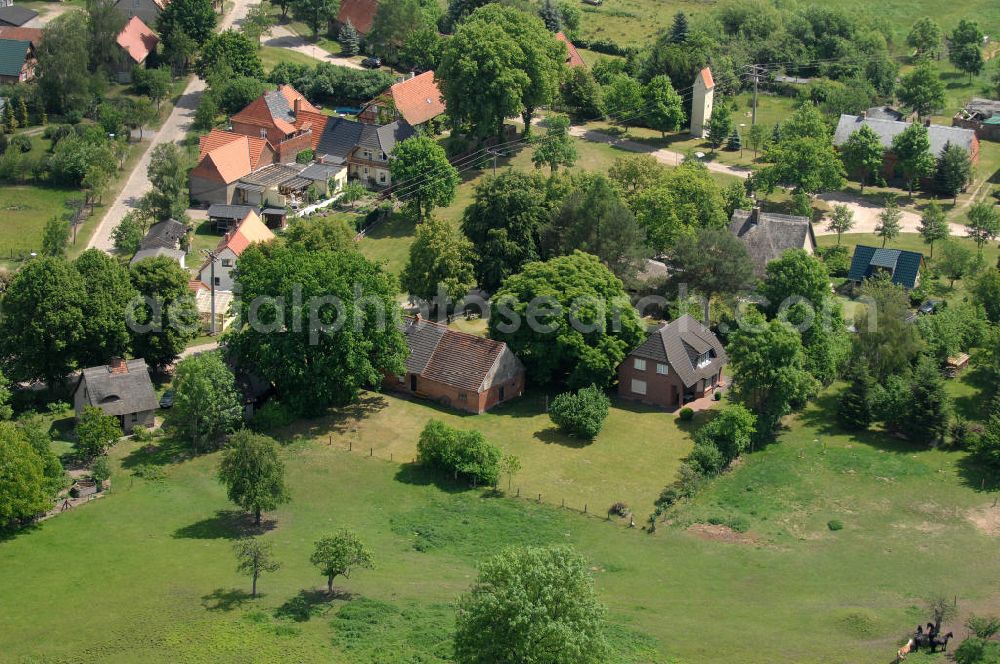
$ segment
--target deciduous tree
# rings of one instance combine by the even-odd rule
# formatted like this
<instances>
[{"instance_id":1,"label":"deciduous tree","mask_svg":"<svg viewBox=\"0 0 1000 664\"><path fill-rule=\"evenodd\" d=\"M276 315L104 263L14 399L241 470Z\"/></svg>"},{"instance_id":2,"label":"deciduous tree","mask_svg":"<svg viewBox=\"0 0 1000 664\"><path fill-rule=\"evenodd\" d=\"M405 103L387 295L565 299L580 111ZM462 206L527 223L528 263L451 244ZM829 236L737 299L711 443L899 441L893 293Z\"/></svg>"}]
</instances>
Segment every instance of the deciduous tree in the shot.
<instances>
[{"instance_id":1,"label":"deciduous tree","mask_svg":"<svg viewBox=\"0 0 1000 664\"><path fill-rule=\"evenodd\" d=\"M144 299L143 303L130 307L128 312L132 334L132 348L135 355L144 358L149 366L159 371L173 362L190 340L194 338L200 328L198 315L193 296L187 286L189 274L170 257L156 257L142 260L134 264L130 270L133 286Z\"/></svg>"},{"instance_id":2,"label":"deciduous tree","mask_svg":"<svg viewBox=\"0 0 1000 664\"><path fill-rule=\"evenodd\" d=\"M930 115L944 106L945 102L944 86L933 66L927 62L919 64L908 73L902 76L897 94L904 106L916 113L921 118Z\"/></svg>"},{"instance_id":3,"label":"deciduous tree","mask_svg":"<svg viewBox=\"0 0 1000 664\"><path fill-rule=\"evenodd\" d=\"M867 125L863 125L860 129L852 133L841 148L841 154L845 165L849 170L860 174L861 194L871 175L878 173L882 166L885 152L878 135Z\"/></svg>"},{"instance_id":4,"label":"deciduous tree","mask_svg":"<svg viewBox=\"0 0 1000 664\"><path fill-rule=\"evenodd\" d=\"M983 246L1000 235L1000 213L991 201L985 200L972 205L966 214L968 222L965 224L968 236L974 240L977 246L979 256L982 257Z\"/></svg>"},{"instance_id":5,"label":"deciduous tree","mask_svg":"<svg viewBox=\"0 0 1000 664\"><path fill-rule=\"evenodd\" d=\"M50 493L47 488L43 461L14 424L9 422L0 422L0 527L16 522L26 521L44 512L52 506Z\"/></svg>"},{"instance_id":6,"label":"deciduous tree","mask_svg":"<svg viewBox=\"0 0 1000 664\"><path fill-rule=\"evenodd\" d=\"M703 298L704 320L707 325L710 320L710 304L712 297L720 295L736 295L749 288L754 276L754 269L745 245L741 240L727 230L711 228L699 229L695 234L682 236L671 250L667 260L671 275L668 287L672 292L683 285L701 294Z\"/></svg>"},{"instance_id":7,"label":"deciduous tree","mask_svg":"<svg viewBox=\"0 0 1000 664\"><path fill-rule=\"evenodd\" d=\"M627 74L622 73L615 76L604 90L603 95L605 111L611 119L621 125L627 133L629 127L642 115L643 99L643 87L638 81Z\"/></svg>"},{"instance_id":8,"label":"deciduous tree","mask_svg":"<svg viewBox=\"0 0 1000 664\"><path fill-rule=\"evenodd\" d=\"M115 416L105 414L100 408L85 405L83 413L76 426L76 450L86 459L92 459L102 454L122 436L122 430L118 420Z\"/></svg>"},{"instance_id":9,"label":"deciduous tree","mask_svg":"<svg viewBox=\"0 0 1000 664\"><path fill-rule=\"evenodd\" d=\"M915 49L918 58L937 58L940 54L943 44L943 35L940 25L929 17L922 17L914 23L906 39L908 45Z\"/></svg>"},{"instance_id":10,"label":"deciduous tree","mask_svg":"<svg viewBox=\"0 0 1000 664\"><path fill-rule=\"evenodd\" d=\"M391 156L390 167L393 183L397 186L396 195L403 200L405 205L419 222L427 219L435 206L446 206L451 203L460 180L457 169L449 162L443 148L430 137L422 135L407 139L396 145Z\"/></svg>"},{"instance_id":11,"label":"deciduous tree","mask_svg":"<svg viewBox=\"0 0 1000 664\"><path fill-rule=\"evenodd\" d=\"M243 429L232 435L223 452L218 471L218 477L226 490L229 500L243 509L253 514L257 525L261 523L262 512L273 510L291 499L285 484L285 472L284 465L280 458L278 445L272 438Z\"/></svg>"},{"instance_id":12,"label":"deciduous tree","mask_svg":"<svg viewBox=\"0 0 1000 664\"><path fill-rule=\"evenodd\" d=\"M882 245L884 248L887 242L895 239L901 233L901 225L902 213L899 209L894 196L890 195L885 197L882 210L878 213L878 220L875 227L874 234L882 239Z\"/></svg>"},{"instance_id":13,"label":"deciduous tree","mask_svg":"<svg viewBox=\"0 0 1000 664\"><path fill-rule=\"evenodd\" d=\"M84 287L84 297L80 305L86 324L81 338L74 349L79 367L89 367L107 364L113 357L125 357L132 344L125 314L129 304L137 294L131 282L128 270L119 262L104 252L97 249L88 249L73 262Z\"/></svg>"},{"instance_id":14,"label":"deciduous tree","mask_svg":"<svg viewBox=\"0 0 1000 664\"><path fill-rule=\"evenodd\" d=\"M549 409L549 416L553 423L568 434L587 439L594 439L602 428L609 411L610 401L603 391L595 386L581 388L576 392L567 392L557 395L553 400Z\"/></svg>"},{"instance_id":15,"label":"deciduous tree","mask_svg":"<svg viewBox=\"0 0 1000 664\"><path fill-rule=\"evenodd\" d=\"M280 569L280 563L274 559L271 544L254 537L245 537L239 539L234 543L233 548L237 563L236 571L250 576L252 580L252 597L257 598L257 584L260 576L265 573L271 573Z\"/></svg>"},{"instance_id":16,"label":"deciduous tree","mask_svg":"<svg viewBox=\"0 0 1000 664\"><path fill-rule=\"evenodd\" d=\"M179 0L167 4L161 13L156 26L158 32L162 35L169 35L182 34L193 40L196 46L202 46L212 35L216 25L217 15L213 8L211 0Z\"/></svg>"},{"instance_id":17,"label":"deciduous tree","mask_svg":"<svg viewBox=\"0 0 1000 664\"><path fill-rule=\"evenodd\" d=\"M600 603L586 562L569 547L508 549L482 564L476 581L469 592L459 600L455 641L455 658L461 664L492 664L498 662L529 662L544 661L548 664L595 664L606 660L608 649L603 633L604 608ZM541 658L539 647L543 642L545 655Z\"/></svg>"},{"instance_id":18,"label":"deciduous tree","mask_svg":"<svg viewBox=\"0 0 1000 664\"><path fill-rule=\"evenodd\" d=\"M318 568L327 581L327 592L333 594L333 583L336 577L341 576L349 578L352 571L359 568L374 569L374 557L372 551L351 530L343 529L336 533L318 540L309 561Z\"/></svg>"},{"instance_id":19,"label":"deciduous tree","mask_svg":"<svg viewBox=\"0 0 1000 664\"><path fill-rule=\"evenodd\" d=\"M860 288L860 301L866 305L856 311L855 326L857 330L855 347L860 357L865 361L874 380L878 383L884 382L888 376L901 373L904 368L910 365L913 359L922 349L922 343L917 328L906 320L910 314L908 297L904 289L884 276L868 278Z\"/></svg>"},{"instance_id":20,"label":"deciduous tree","mask_svg":"<svg viewBox=\"0 0 1000 664\"><path fill-rule=\"evenodd\" d=\"M904 176L909 194L910 200L916 184L923 178L931 176L934 172L935 161L930 149L928 130L923 124L915 122L910 124L904 131L894 137L891 146L891 151L896 157L897 163Z\"/></svg>"},{"instance_id":21,"label":"deciduous tree","mask_svg":"<svg viewBox=\"0 0 1000 664\"><path fill-rule=\"evenodd\" d=\"M218 352L194 354L182 360L177 364L172 385L175 393L174 404L169 412L168 421L181 437L190 443L195 451L205 451L224 435L234 430L241 420L243 408L232 371L226 366Z\"/></svg>"},{"instance_id":22,"label":"deciduous tree","mask_svg":"<svg viewBox=\"0 0 1000 664\"><path fill-rule=\"evenodd\" d=\"M301 414L317 414L331 405L344 405L354 400L361 388L379 386L385 373L402 374L406 348L401 334L393 321L399 306L394 299L399 290L395 278L357 252L307 251L287 246L262 247L254 244L241 254L234 277L243 290L236 309L240 320L249 321L251 313L260 324L239 326L231 335L229 344L239 361L255 367L262 377L274 384L283 404ZM284 307L270 298L284 298L284 302L318 300L316 307ZM331 297L344 305L339 312ZM251 305L259 297L263 305Z\"/></svg>"},{"instance_id":23,"label":"deciduous tree","mask_svg":"<svg viewBox=\"0 0 1000 664\"><path fill-rule=\"evenodd\" d=\"M953 289L955 280L963 279L972 272L976 262L975 256L971 250L956 240L947 240L941 244L940 258L935 262L944 276L950 280L949 286Z\"/></svg>"},{"instance_id":24,"label":"deciduous tree","mask_svg":"<svg viewBox=\"0 0 1000 664\"><path fill-rule=\"evenodd\" d=\"M430 302L438 295L440 288L451 299L456 300L463 297L476 285L474 272L475 258L475 246L450 222L432 218L417 227L416 238L410 248L408 261L401 275L401 284L407 293Z\"/></svg>"},{"instance_id":25,"label":"deciduous tree","mask_svg":"<svg viewBox=\"0 0 1000 664\"><path fill-rule=\"evenodd\" d=\"M825 230L836 233L837 237L837 246L841 244L842 235L849 232L855 226L854 214L849 206L842 204L836 204L832 215Z\"/></svg>"},{"instance_id":26,"label":"deciduous tree","mask_svg":"<svg viewBox=\"0 0 1000 664\"><path fill-rule=\"evenodd\" d=\"M957 204L957 194L964 190L968 183L972 181L973 170L970 156L966 150L959 146L947 143L937 159L935 177L935 186L939 192L952 197Z\"/></svg>"},{"instance_id":27,"label":"deciduous tree","mask_svg":"<svg viewBox=\"0 0 1000 664\"><path fill-rule=\"evenodd\" d=\"M536 140L532 156L532 161L537 169L546 164L550 170L550 174L554 174L560 166L570 167L577 161L577 152L573 139L569 134L570 121L567 116L559 114L552 114L547 117L546 135Z\"/></svg>"},{"instance_id":28,"label":"deciduous tree","mask_svg":"<svg viewBox=\"0 0 1000 664\"><path fill-rule=\"evenodd\" d=\"M212 35L203 45L196 66L197 71L203 78L214 69L226 67L234 76L243 76L260 79L264 79L264 71L257 46L246 34L230 29Z\"/></svg>"},{"instance_id":29,"label":"deciduous tree","mask_svg":"<svg viewBox=\"0 0 1000 664\"><path fill-rule=\"evenodd\" d=\"M674 89L669 78L663 74L652 78L643 88L644 116L644 122L651 128L661 132L661 136L665 137L666 133L679 130L685 119L685 114L681 97Z\"/></svg>"},{"instance_id":30,"label":"deciduous tree","mask_svg":"<svg viewBox=\"0 0 1000 664\"><path fill-rule=\"evenodd\" d=\"M918 227L918 232L921 236L925 244L928 244L930 249L930 258L933 258L934 252L934 243L938 241L945 240L950 236L950 228L944 212L939 204L935 201L931 201L925 208L922 214L920 223Z\"/></svg>"},{"instance_id":31,"label":"deciduous tree","mask_svg":"<svg viewBox=\"0 0 1000 664\"><path fill-rule=\"evenodd\" d=\"M539 383L565 383L572 387L581 387L593 384L603 388L613 379L616 368L644 336L636 311L628 303L622 283L594 256L577 251L572 254L525 265L520 273L507 278L495 296L489 326L491 338L506 342L524 363ZM540 309L533 299L545 295L549 302ZM524 324L526 315L540 324Z\"/></svg>"}]
</instances>

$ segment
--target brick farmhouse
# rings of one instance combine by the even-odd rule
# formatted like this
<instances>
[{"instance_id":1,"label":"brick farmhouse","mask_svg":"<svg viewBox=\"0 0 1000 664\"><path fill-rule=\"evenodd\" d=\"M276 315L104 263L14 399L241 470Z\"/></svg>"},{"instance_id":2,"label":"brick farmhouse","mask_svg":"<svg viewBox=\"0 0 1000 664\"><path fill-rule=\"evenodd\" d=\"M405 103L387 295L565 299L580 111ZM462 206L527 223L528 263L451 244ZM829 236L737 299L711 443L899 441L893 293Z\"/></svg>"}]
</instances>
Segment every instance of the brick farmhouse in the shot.
<instances>
[{"instance_id":1,"label":"brick farmhouse","mask_svg":"<svg viewBox=\"0 0 1000 664\"><path fill-rule=\"evenodd\" d=\"M720 384L724 367L728 359L720 341L709 329L689 315L685 315L655 330L642 344L630 353L618 369L619 393L621 397L670 410L678 408L685 403L708 395Z\"/></svg>"},{"instance_id":2,"label":"brick farmhouse","mask_svg":"<svg viewBox=\"0 0 1000 664\"><path fill-rule=\"evenodd\" d=\"M442 324L426 320L419 316L405 320L402 329L409 351L404 375L386 375L382 386L387 390L406 393L474 414L483 413L499 403L522 395L525 382L525 367L505 343L454 330Z\"/></svg>"}]
</instances>

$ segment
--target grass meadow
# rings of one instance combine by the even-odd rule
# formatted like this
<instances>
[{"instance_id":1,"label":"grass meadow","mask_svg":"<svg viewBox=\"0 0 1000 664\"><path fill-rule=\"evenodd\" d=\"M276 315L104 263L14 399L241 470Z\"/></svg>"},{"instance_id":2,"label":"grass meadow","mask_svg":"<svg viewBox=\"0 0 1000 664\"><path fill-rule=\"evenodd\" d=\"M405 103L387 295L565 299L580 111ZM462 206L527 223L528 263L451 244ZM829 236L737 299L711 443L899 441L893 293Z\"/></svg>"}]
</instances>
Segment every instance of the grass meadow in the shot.
<instances>
[{"instance_id":1,"label":"grass meadow","mask_svg":"<svg viewBox=\"0 0 1000 664\"><path fill-rule=\"evenodd\" d=\"M1000 610L992 583L1000 572L996 551L1000 514L961 452L922 449L879 433L847 434L829 422L837 388L792 419L776 443L751 455L671 515L671 524L651 534L551 504L456 486L383 454L410 443L424 420L434 416L481 428L502 446L521 454L526 468L515 482L550 472L543 466L559 464L568 484L620 496L616 484L637 486L636 501L665 485L688 444L667 415L613 412L606 431L589 447L539 439L532 433L545 428L530 397L482 418L459 418L428 405L382 397L390 404L376 409L362 401L363 418L355 422L356 409L335 413L281 436L293 502L270 514L259 532L228 504L214 476L218 454L189 458L167 440L150 450L125 441L111 451L116 470L111 494L0 542L0 650L3 661L200 662L448 662L456 598L473 582L476 562L507 545L570 543L588 558L608 614L615 662L820 662L881 663L891 660L897 643L920 620L922 598L934 591L957 597L962 614ZM307 562L314 540L339 527L353 528L375 551L378 568L338 580L334 598L323 594L324 581ZM249 599L249 580L235 574L230 541L251 531L272 543L283 568L260 581L261 598ZM954 384L962 408L970 406L979 385L970 373ZM730 523L739 534L719 542L705 523ZM141 479L132 473L143 463L161 467L162 479ZM353 440L385 442L372 459ZM826 525L835 518L844 524L836 533ZM913 656L914 663L945 660ZM639 518L650 506L634 505Z\"/></svg>"}]
</instances>

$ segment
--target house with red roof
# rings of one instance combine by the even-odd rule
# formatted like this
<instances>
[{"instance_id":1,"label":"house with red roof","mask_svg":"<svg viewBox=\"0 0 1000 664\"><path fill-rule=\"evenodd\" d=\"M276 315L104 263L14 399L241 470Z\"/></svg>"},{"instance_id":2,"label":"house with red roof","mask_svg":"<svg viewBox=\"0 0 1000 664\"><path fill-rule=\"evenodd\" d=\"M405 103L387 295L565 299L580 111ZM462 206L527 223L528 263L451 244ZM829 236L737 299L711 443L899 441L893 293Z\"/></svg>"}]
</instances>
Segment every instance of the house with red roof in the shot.
<instances>
[{"instance_id":1,"label":"house with red roof","mask_svg":"<svg viewBox=\"0 0 1000 664\"><path fill-rule=\"evenodd\" d=\"M418 316L405 320L401 329L409 350L404 374L386 376L382 384L385 389L431 400L449 407L475 414L483 413L498 404L523 395L525 381L525 367L505 343L458 331L442 324L424 319Z\"/></svg>"},{"instance_id":2,"label":"house with red roof","mask_svg":"<svg viewBox=\"0 0 1000 664\"><path fill-rule=\"evenodd\" d=\"M341 0L340 6L332 27L331 34L337 34L342 26L350 21L361 36L367 35L371 30L379 4L378 0Z\"/></svg>"},{"instance_id":3,"label":"house with red roof","mask_svg":"<svg viewBox=\"0 0 1000 664\"><path fill-rule=\"evenodd\" d=\"M232 202L237 185L240 179L265 166L272 164L275 160L275 152L266 139L216 129L201 137L198 163L189 175L189 189L192 200L204 203L218 203L227 204Z\"/></svg>"},{"instance_id":4,"label":"house with red roof","mask_svg":"<svg viewBox=\"0 0 1000 664\"><path fill-rule=\"evenodd\" d=\"M249 210L246 216L234 230L223 237L214 252L215 260L208 258L198 271L197 280L211 286L213 282L216 291L233 291L234 282L232 276L238 258L251 244L264 243L274 240L275 236L255 211Z\"/></svg>"},{"instance_id":5,"label":"house with red roof","mask_svg":"<svg viewBox=\"0 0 1000 664\"><path fill-rule=\"evenodd\" d=\"M420 127L430 120L445 113L446 106L435 80L433 71L428 71L418 75L412 76L391 86L388 90L363 106L358 118L362 122L370 124L385 124L402 117L411 127Z\"/></svg>"},{"instance_id":6,"label":"house with red roof","mask_svg":"<svg viewBox=\"0 0 1000 664\"><path fill-rule=\"evenodd\" d=\"M566 45L567 51L566 65L569 67L582 67L586 68L587 66L574 44L566 37L562 31L555 33L555 38Z\"/></svg>"},{"instance_id":7,"label":"house with red roof","mask_svg":"<svg viewBox=\"0 0 1000 664\"><path fill-rule=\"evenodd\" d=\"M277 163L294 163L298 154L310 148L312 141L312 122L296 120L302 112L321 114L303 95L289 85L279 85L277 89L266 92L236 114L231 117L232 132L246 136L266 140L274 150Z\"/></svg>"},{"instance_id":8,"label":"house with red roof","mask_svg":"<svg viewBox=\"0 0 1000 664\"><path fill-rule=\"evenodd\" d=\"M121 83L132 83L132 72L135 67L143 67L149 55L155 51L160 40L152 29L143 22L138 16L133 16L115 39L120 51L115 73L117 80Z\"/></svg>"},{"instance_id":9,"label":"house with red roof","mask_svg":"<svg viewBox=\"0 0 1000 664\"><path fill-rule=\"evenodd\" d=\"M0 38L25 41L31 42L32 46L37 49L41 41L43 32L41 28L20 27L0 25Z\"/></svg>"}]
</instances>

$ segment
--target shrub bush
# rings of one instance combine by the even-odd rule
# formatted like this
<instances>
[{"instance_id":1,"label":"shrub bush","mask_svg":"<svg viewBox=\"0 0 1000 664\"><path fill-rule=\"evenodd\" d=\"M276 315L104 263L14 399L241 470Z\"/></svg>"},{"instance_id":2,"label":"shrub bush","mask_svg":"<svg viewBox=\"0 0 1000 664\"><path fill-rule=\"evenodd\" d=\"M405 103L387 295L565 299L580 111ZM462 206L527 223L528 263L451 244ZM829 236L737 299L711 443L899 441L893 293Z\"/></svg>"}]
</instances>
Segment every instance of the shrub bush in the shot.
<instances>
[{"instance_id":1,"label":"shrub bush","mask_svg":"<svg viewBox=\"0 0 1000 664\"><path fill-rule=\"evenodd\" d=\"M661 511L675 504L680 500L694 496L700 488L704 481L704 477L689 464L682 464L678 469L675 481L663 489L655 502L657 510Z\"/></svg>"},{"instance_id":2,"label":"shrub bush","mask_svg":"<svg viewBox=\"0 0 1000 664\"><path fill-rule=\"evenodd\" d=\"M703 475L709 476L718 474L725 465L725 460L721 452L716 446L709 443L696 443L688 457L687 464Z\"/></svg>"},{"instance_id":3,"label":"shrub bush","mask_svg":"<svg viewBox=\"0 0 1000 664\"><path fill-rule=\"evenodd\" d=\"M456 429L436 420L430 420L422 431L417 445L418 463L442 471L452 473L454 477L464 476L481 485L495 485L499 477L502 454L500 449L485 439L481 432Z\"/></svg>"},{"instance_id":4,"label":"shrub bush","mask_svg":"<svg viewBox=\"0 0 1000 664\"><path fill-rule=\"evenodd\" d=\"M682 421L689 421L693 419L694 415L694 411L688 407L683 407L679 412L678 418Z\"/></svg>"},{"instance_id":5,"label":"shrub bush","mask_svg":"<svg viewBox=\"0 0 1000 664\"><path fill-rule=\"evenodd\" d=\"M840 520L835 519L828 521L827 526L830 531L838 531L843 529L843 524Z\"/></svg>"},{"instance_id":6,"label":"shrub bush","mask_svg":"<svg viewBox=\"0 0 1000 664\"><path fill-rule=\"evenodd\" d=\"M140 425L133 426L132 435L132 439L137 442L147 442L153 440L153 434L147 427Z\"/></svg>"},{"instance_id":7,"label":"shrub bush","mask_svg":"<svg viewBox=\"0 0 1000 664\"><path fill-rule=\"evenodd\" d=\"M151 481L159 481L165 478L164 470L159 466L148 464L142 464L135 467L132 473L132 476Z\"/></svg>"},{"instance_id":8,"label":"shrub bush","mask_svg":"<svg viewBox=\"0 0 1000 664\"><path fill-rule=\"evenodd\" d=\"M851 263L851 256L846 246L839 245L816 249L816 253L826 266L830 277L845 277L848 275Z\"/></svg>"},{"instance_id":9,"label":"shrub bush","mask_svg":"<svg viewBox=\"0 0 1000 664\"><path fill-rule=\"evenodd\" d=\"M630 513L630 509L626 503L622 502L616 502L609 508L608 513L609 515L614 516L625 517Z\"/></svg>"},{"instance_id":10,"label":"shrub bush","mask_svg":"<svg viewBox=\"0 0 1000 664\"><path fill-rule=\"evenodd\" d=\"M290 409L286 407L278 401L271 399L260 408L256 410L251 421L251 428L263 432L270 431L290 425L295 420L295 415Z\"/></svg>"},{"instance_id":11,"label":"shrub bush","mask_svg":"<svg viewBox=\"0 0 1000 664\"><path fill-rule=\"evenodd\" d=\"M592 385L574 393L568 392L557 395L551 405L549 415L553 423L566 433L588 439L592 439L599 433L608 414L610 405L610 401L601 389Z\"/></svg>"},{"instance_id":12,"label":"shrub bush","mask_svg":"<svg viewBox=\"0 0 1000 664\"><path fill-rule=\"evenodd\" d=\"M13 136L9 140L9 146L17 148L21 153L27 153L31 151L32 147L31 141L29 137L23 134L18 134Z\"/></svg>"},{"instance_id":13,"label":"shrub bush","mask_svg":"<svg viewBox=\"0 0 1000 664\"><path fill-rule=\"evenodd\" d=\"M733 404L725 407L711 420L697 431L694 436L696 445L705 445L715 447L720 453L722 460L722 467L726 466L748 448L756 432L756 416L740 404Z\"/></svg>"},{"instance_id":14,"label":"shrub bush","mask_svg":"<svg viewBox=\"0 0 1000 664\"><path fill-rule=\"evenodd\" d=\"M314 157L314 151L311 149L306 149L299 152L296 156L296 162L299 164L308 164L312 162Z\"/></svg>"}]
</instances>

